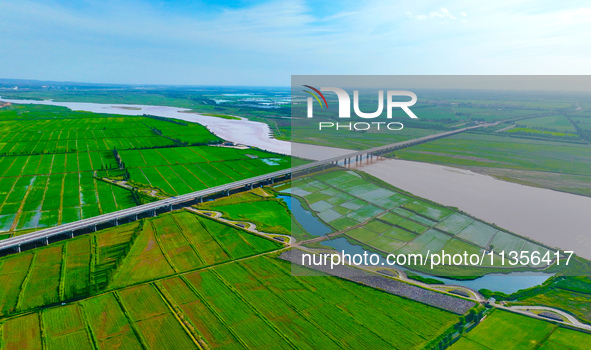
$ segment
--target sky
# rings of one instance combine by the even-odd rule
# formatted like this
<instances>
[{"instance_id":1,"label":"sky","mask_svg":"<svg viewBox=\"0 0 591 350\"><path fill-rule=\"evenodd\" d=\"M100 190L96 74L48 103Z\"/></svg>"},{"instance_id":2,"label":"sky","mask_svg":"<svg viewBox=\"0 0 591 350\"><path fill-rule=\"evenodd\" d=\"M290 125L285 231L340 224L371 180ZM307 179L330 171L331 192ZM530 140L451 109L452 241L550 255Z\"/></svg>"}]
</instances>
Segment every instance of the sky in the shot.
<instances>
[{"instance_id":1,"label":"sky","mask_svg":"<svg viewBox=\"0 0 591 350\"><path fill-rule=\"evenodd\" d=\"M287 86L292 74L354 75L441 74L563 74L576 75L591 74L591 5L588 1L502 0L407 1L403 0L329 1L284 0L278 1L121 0L0 0L0 78L131 84Z\"/></svg>"}]
</instances>

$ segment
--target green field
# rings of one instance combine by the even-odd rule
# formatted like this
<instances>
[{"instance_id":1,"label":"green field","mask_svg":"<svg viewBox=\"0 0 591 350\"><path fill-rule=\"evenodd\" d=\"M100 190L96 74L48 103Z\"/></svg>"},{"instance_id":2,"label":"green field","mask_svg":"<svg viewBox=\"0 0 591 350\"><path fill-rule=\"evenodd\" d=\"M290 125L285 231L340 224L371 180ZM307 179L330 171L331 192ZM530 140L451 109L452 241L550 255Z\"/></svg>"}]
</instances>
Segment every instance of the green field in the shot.
<instances>
[{"instance_id":1,"label":"green field","mask_svg":"<svg viewBox=\"0 0 591 350\"><path fill-rule=\"evenodd\" d=\"M504 136L480 135L464 133L395 152L397 156L403 159L427 161L428 162L466 166L498 167L505 168L554 172L587 175L591 175L591 152L589 152L589 145L560 143L548 141L510 138ZM564 162L567 158L571 162Z\"/></svg>"},{"instance_id":2,"label":"green field","mask_svg":"<svg viewBox=\"0 0 591 350\"><path fill-rule=\"evenodd\" d=\"M66 108L37 105L11 105L0 110L0 127L5 132L0 135L0 233L16 234L58 225L131 207L140 203L129 190L98 179L103 177L124 180L134 186L156 189L160 194L174 196L286 168L289 164L288 158L254 149L241 150L209 146L222 141L200 125L159 118L110 115L72 111ZM113 149L118 151L123 164L118 164Z\"/></svg>"},{"instance_id":3,"label":"green field","mask_svg":"<svg viewBox=\"0 0 591 350\"><path fill-rule=\"evenodd\" d=\"M421 348L458 323L458 315L335 277L291 276L291 263L276 258L275 250L282 248L281 244L185 211L178 211L73 238L21 253L0 258L1 307L0 330L2 347L7 349L38 348L110 349L115 348L136 349L189 348L207 347L224 349L245 348L387 348ZM243 206L266 201L281 206L289 219L285 207L272 197L263 195L255 202L252 194L228 197L211 204L223 207ZM389 305L376 310L375 304Z\"/></svg>"},{"instance_id":4,"label":"green field","mask_svg":"<svg viewBox=\"0 0 591 350\"><path fill-rule=\"evenodd\" d=\"M449 349L455 350L474 349L491 349L495 350L516 349L586 349L591 339L591 335L557 326L547 322L497 309L472 330L465 335Z\"/></svg>"},{"instance_id":5,"label":"green field","mask_svg":"<svg viewBox=\"0 0 591 350\"><path fill-rule=\"evenodd\" d=\"M122 345L127 349L197 348L197 344L220 349L249 348L253 349L304 348L401 348L408 349L421 348L457 322L457 315L334 277L291 277L290 263L270 257L256 257L172 277L147 284L140 284L65 305L53 307L1 322L3 343L6 347L31 348L45 344L50 348L88 348L111 349ZM375 303L388 304L387 308L375 309Z\"/></svg>"},{"instance_id":6,"label":"green field","mask_svg":"<svg viewBox=\"0 0 591 350\"><path fill-rule=\"evenodd\" d=\"M465 251L471 254L482 255L483 249L508 250L537 250L544 253L546 248L447 207L408 195L392 187L378 185L353 171L335 170L308 176L292 181L291 193L302 198L317 216L336 231L343 231L344 235L373 250L387 254L436 253L461 254ZM484 259L483 268L476 267L463 271L469 275L486 273L487 267L502 268L499 257L494 255L492 265L490 259ZM459 272L439 268L429 273L451 274Z\"/></svg>"},{"instance_id":7,"label":"green field","mask_svg":"<svg viewBox=\"0 0 591 350\"><path fill-rule=\"evenodd\" d=\"M291 235L291 218L289 214L287 206L281 201L273 197L262 197L249 192L235 195L230 198L225 198L212 202L207 202L199 205L197 208L222 212L224 217L232 220L252 222L256 224L258 229L265 232Z\"/></svg>"},{"instance_id":8,"label":"green field","mask_svg":"<svg viewBox=\"0 0 591 350\"><path fill-rule=\"evenodd\" d=\"M108 115L75 111L62 107L38 105L13 105L0 110L0 126L5 132L0 137L0 155L15 155L68 153L94 151L111 151L114 147L121 150L171 146L175 143L170 138L191 144L204 144L221 141L201 125L189 123L182 125L171 123L161 120L143 117ZM165 137L155 133L154 129L160 130Z\"/></svg>"},{"instance_id":9,"label":"green field","mask_svg":"<svg viewBox=\"0 0 591 350\"><path fill-rule=\"evenodd\" d=\"M83 297L94 294L101 290L118 288L181 272L188 271L274 250L281 246L280 244L194 214L186 211L180 211L141 221L127 224L51 244L47 246L0 258L0 281L3 285L0 295L0 314L4 316L71 299Z\"/></svg>"},{"instance_id":10,"label":"green field","mask_svg":"<svg viewBox=\"0 0 591 350\"><path fill-rule=\"evenodd\" d=\"M556 115L554 116L548 116L518 121L515 123L519 126L523 126L527 128L533 128L531 129L554 131L572 134L577 133L573 126L569 121L564 115Z\"/></svg>"},{"instance_id":11,"label":"green field","mask_svg":"<svg viewBox=\"0 0 591 350\"><path fill-rule=\"evenodd\" d=\"M515 295L508 296L504 299L509 300L511 305L537 305L546 306L562 310L572 314L577 317L580 321L591 324L591 279L587 276L556 276L539 287L524 291ZM577 274L583 274L582 269L576 268Z\"/></svg>"},{"instance_id":12,"label":"green field","mask_svg":"<svg viewBox=\"0 0 591 350\"><path fill-rule=\"evenodd\" d=\"M7 157L0 158L4 162L9 162L16 159L4 174L8 174L14 167L23 167L15 163L20 159L25 159L27 164L34 161L42 165L46 158L48 164L47 175L26 173L26 166L20 175L0 177L0 232L45 228L131 207L136 204L129 191L106 183L93 178L91 168L83 171L63 172L65 168L55 169L66 160L74 162L77 169L78 163L84 159L75 156L83 157L90 165L89 152L79 153L61 154L51 155Z\"/></svg>"},{"instance_id":13,"label":"green field","mask_svg":"<svg viewBox=\"0 0 591 350\"><path fill-rule=\"evenodd\" d=\"M579 138L578 134L572 133L567 133L559 131L539 130L539 129L520 127L516 127L506 131L507 133L516 134L518 133L527 135L536 136L554 136L561 137L565 139L571 139L575 140Z\"/></svg>"},{"instance_id":14,"label":"green field","mask_svg":"<svg viewBox=\"0 0 591 350\"><path fill-rule=\"evenodd\" d=\"M199 147L185 147L124 151L120 152L122 159L125 163L130 175L132 184L142 187L151 187L160 189L165 193L172 196L192 192L219 185L284 169L290 166L289 158L253 149L241 150L231 148L203 146Z\"/></svg>"}]
</instances>

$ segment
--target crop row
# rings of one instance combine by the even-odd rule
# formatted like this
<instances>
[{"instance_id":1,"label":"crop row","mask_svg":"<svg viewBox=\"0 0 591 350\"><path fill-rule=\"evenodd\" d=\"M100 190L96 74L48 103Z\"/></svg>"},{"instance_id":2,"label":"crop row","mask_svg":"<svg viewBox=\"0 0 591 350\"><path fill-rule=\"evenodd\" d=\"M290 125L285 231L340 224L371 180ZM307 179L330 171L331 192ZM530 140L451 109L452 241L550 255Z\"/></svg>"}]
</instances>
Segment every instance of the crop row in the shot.
<instances>
[{"instance_id":1,"label":"crop row","mask_svg":"<svg viewBox=\"0 0 591 350\"><path fill-rule=\"evenodd\" d=\"M133 168L129 169L131 180L138 184L158 188L171 195L176 195L188 193L232 182L246 178L253 177L282 169L288 166L287 162L278 166L268 165L258 160L228 160L230 161L192 164L192 163L173 165L166 165L154 167Z\"/></svg>"},{"instance_id":2,"label":"crop row","mask_svg":"<svg viewBox=\"0 0 591 350\"><path fill-rule=\"evenodd\" d=\"M80 172L85 172L107 168L115 167L116 163L111 152L83 152L79 153L57 154L34 155L28 156L12 156L0 157L0 177L8 177L38 175L43 175Z\"/></svg>"},{"instance_id":3,"label":"crop row","mask_svg":"<svg viewBox=\"0 0 591 350\"><path fill-rule=\"evenodd\" d=\"M46 247L0 258L0 282L3 286L0 292L0 313L4 315L77 297L90 294L111 284L120 287L158 277L169 275L277 249L280 244L187 212L178 212L161 216L145 222L136 222L51 244Z\"/></svg>"},{"instance_id":4,"label":"crop row","mask_svg":"<svg viewBox=\"0 0 591 350\"><path fill-rule=\"evenodd\" d=\"M136 205L129 191L94 179L90 172L77 173L77 172L59 174L0 178L0 231L9 231L12 226L15 230L49 227L90 217L131 207Z\"/></svg>"},{"instance_id":5,"label":"crop row","mask_svg":"<svg viewBox=\"0 0 591 350\"><path fill-rule=\"evenodd\" d=\"M72 304L55 307L5 321L2 325L3 344L9 348L16 346L38 348L45 342L49 348L91 348L93 344L100 349L123 348L129 349L144 348L196 348L199 342L213 348L229 349L248 348L366 348L370 347L407 348L426 343L457 321L457 315L334 277L291 277L289 263L272 258L257 257L163 280L159 282L134 286L80 301ZM388 308L377 308L373 305L388 305Z\"/></svg>"},{"instance_id":6,"label":"crop row","mask_svg":"<svg viewBox=\"0 0 591 350\"><path fill-rule=\"evenodd\" d=\"M95 115L84 119L70 118L62 118L38 120L0 121L0 126L7 131L0 136L0 154L16 155L21 154L83 151L95 151L112 150L114 146L120 149L125 149L170 146L174 144L173 138L189 144L202 144L219 140L204 127L197 124L178 125L145 117L107 117L99 118Z\"/></svg>"}]
</instances>

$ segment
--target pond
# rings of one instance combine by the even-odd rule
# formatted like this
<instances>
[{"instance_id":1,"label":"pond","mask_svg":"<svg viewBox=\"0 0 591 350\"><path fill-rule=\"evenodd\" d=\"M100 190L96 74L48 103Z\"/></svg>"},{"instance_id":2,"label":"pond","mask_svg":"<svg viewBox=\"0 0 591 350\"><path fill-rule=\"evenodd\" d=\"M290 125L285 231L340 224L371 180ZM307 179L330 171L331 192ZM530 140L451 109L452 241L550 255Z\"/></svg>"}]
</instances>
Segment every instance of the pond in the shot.
<instances>
[{"instance_id":1,"label":"pond","mask_svg":"<svg viewBox=\"0 0 591 350\"><path fill-rule=\"evenodd\" d=\"M285 202L288 206L293 216L297 221L306 231L312 235L316 236L320 236L331 233L332 229L328 226L324 224L321 220L316 217L310 212L304 208L298 199L290 196L285 196L281 195L277 197Z\"/></svg>"}]
</instances>

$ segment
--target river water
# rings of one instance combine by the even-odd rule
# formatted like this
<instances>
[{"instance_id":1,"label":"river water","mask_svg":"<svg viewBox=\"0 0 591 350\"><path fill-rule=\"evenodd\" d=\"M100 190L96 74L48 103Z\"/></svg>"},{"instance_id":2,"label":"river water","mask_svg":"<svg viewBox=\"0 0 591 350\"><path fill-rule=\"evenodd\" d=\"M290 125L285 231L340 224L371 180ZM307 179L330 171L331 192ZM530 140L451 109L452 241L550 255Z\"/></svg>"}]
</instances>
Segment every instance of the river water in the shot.
<instances>
[{"instance_id":1,"label":"river water","mask_svg":"<svg viewBox=\"0 0 591 350\"><path fill-rule=\"evenodd\" d=\"M496 179L492 177L457 168L426 163L401 160L384 160L352 165L401 189L444 205L454 206L465 212L514 232L550 246L574 251L580 256L591 259L591 235L590 228L591 198L544 189L521 185ZM291 154L305 158L318 160L349 153L347 149L290 143L272 138L267 124L245 120L231 120L205 116L193 113L187 113L187 109L159 106L19 100L0 99L0 101L15 103L42 104L67 107L74 110L113 114L132 115L149 114L199 123L205 126L216 135L226 140L284 154Z\"/></svg>"}]
</instances>

